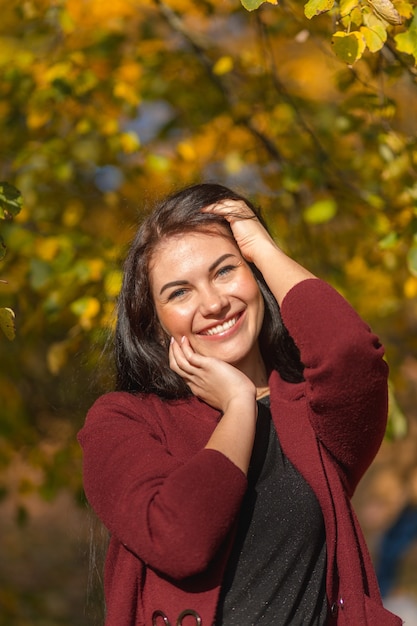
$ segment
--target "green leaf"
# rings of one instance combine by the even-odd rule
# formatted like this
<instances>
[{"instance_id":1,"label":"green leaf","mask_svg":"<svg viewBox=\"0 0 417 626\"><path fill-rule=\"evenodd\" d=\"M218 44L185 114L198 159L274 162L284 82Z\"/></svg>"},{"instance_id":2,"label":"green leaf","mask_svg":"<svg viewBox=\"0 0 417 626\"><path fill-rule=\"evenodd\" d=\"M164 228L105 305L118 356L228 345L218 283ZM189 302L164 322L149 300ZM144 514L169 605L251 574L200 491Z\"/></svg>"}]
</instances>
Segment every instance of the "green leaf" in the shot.
<instances>
[{"instance_id":1,"label":"green leaf","mask_svg":"<svg viewBox=\"0 0 417 626\"><path fill-rule=\"evenodd\" d=\"M407 259L408 267L412 275L417 276L417 244L414 244L409 250L407 255Z\"/></svg>"},{"instance_id":2,"label":"green leaf","mask_svg":"<svg viewBox=\"0 0 417 626\"><path fill-rule=\"evenodd\" d=\"M10 184L6 182L0 182L0 219L6 219L12 216L16 215L20 212L22 205L22 197L20 191Z\"/></svg>"},{"instance_id":3,"label":"green leaf","mask_svg":"<svg viewBox=\"0 0 417 626\"><path fill-rule=\"evenodd\" d=\"M414 13L414 16L409 28L404 32L397 34L394 38L397 45L397 49L401 52L415 56L414 57L416 65L417 63L417 6Z\"/></svg>"},{"instance_id":4,"label":"green leaf","mask_svg":"<svg viewBox=\"0 0 417 626\"><path fill-rule=\"evenodd\" d=\"M379 241L379 247L384 250L387 249L393 248L398 242L399 238L398 233L397 233L393 231L389 233Z\"/></svg>"},{"instance_id":5,"label":"green leaf","mask_svg":"<svg viewBox=\"0 0 417 626\"><path fill-rule=\"evenodd\" d=\"M304 12L307 18L310 19L313 17L321 14L328 11L333 8L335 0L309 0L304 7Z\"/></svg>"},{"instance_id":6,"label":"green leaf","mask_svg":"<svg viewBox=\"0 0 417 626\"><path fill-rule=\"evenodd\" d=\"M327 222L333 218L336 214L337 210L337 206L335 201L331 198L328 199L320 200L314 203L305 209L303 213L304 220L308 223L313 224L319 224Z\"/></svg>"},{"instance_id":7,"label":"green leaf","mask_svg":"<svg viewBox=\"0 0 417 626\"><path fill-rule=\"evenodd\" d=\"M12 340L15 338L15 315L12 309L8 308L0 308L0 327L7 339Z\"/></svg>"},{"instance_id":8,"label":"green leaf","mask_svg":"<svg viewBox=\"0 0 417 626\"><path fill-rule=\"evenodd\" d=\"M339 31L334 33L332 41L336 55L342 60L350 65L351 65L361 57L366 47L365 40L361 33L356 31L349 33Z\"/></svg>"},{"instance_id":9,"label":"green leaf","mask_svg":"<svg viewBox=\"0 0 417 626\"><path fill-rule=\"evenodd\" d=\"M256 10L254 9L260 8L258 7L266 1L267 0L241 0L241 3L244 8L249 11Z\"/></svg>"}]
</instances>

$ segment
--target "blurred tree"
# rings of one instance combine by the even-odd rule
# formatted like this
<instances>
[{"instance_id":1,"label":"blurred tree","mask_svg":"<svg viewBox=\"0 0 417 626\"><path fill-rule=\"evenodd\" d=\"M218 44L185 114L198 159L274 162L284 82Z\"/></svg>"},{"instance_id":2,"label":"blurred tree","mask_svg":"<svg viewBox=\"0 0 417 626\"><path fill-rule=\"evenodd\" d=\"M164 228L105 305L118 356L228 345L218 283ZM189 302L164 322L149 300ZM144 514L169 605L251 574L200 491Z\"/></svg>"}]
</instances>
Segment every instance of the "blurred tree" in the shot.
<instances>
[{"instance_id":1,"label":"blurred tree","mask_svg":"<svg viewBox=\"0 0 417 626\"><path fill-rule=\"evenodd\" d=\"M111 385L112 373L106 347L120 281L120 259L137 221L153 199L182 185L213 179L241 190L262 206L279 242L313 271L336 285L380 334L388 349L394 386L399 384L401 361L416 352L417 300L417 106L415 51L409 40L415 32L415 2L394 2L401 24L381 14L381 1L329 3L324 13L322 0L308 3L309 9L294 0L284 0L277 6L267 3L248 13L237 0L112 0L1 0L0 49L0 110L1 144L0 179L11 181L23 194L24 206L13 222L5 222L2 233L9 252L1 264L9 282L0 289L0 304L16 311L17 337L13 343L2 341L0 392L0 458L5 467L18 456L28 469L15 494L21 505L30 490L52 499L62 488L69 488L81 499L80 454L74 437L94 396ZM402 432L404 427L401 409L395 404L390 432ZM357 52L342 51L354 35Z\"/></svg>"},{"instance_id":2,"label":"blurred tree","mask_svg":"<svg viewBox=\"0 0 417 626\"><path fill-rule=\"evenodd\" d=\"M0 185L0 220L7 220L11 219L20 212L22 201L21 195L19 191L7 182L2 182ZM14 321L15 315L13 310L8 307L0 307L0 328L6 337L10 340L14 339L15 335L15 328ZM6 247L1 236L0 237L0 261L3 259L6 253ZM8 284L6 280L1 279L0 282Z\"/></svg>"},{"instance_id":3,"label":"blurred tree","mask_svg":"<svg viewBox=\"0 0 417 626\"><path fill-rule=\"evenodd\" d=\"M75 436L94 397L112 385L112 367L107 348L121 276L120 263L138 220L154 199L181 186L204 180L215 180L240 190L261 206L279 242L299 260L341 290L383 338L391 366L393 388L402 396L402 363L415 360L417 337L417 182L416 2L344 0L339 2L282 0L278 5L247 0L248 13L238 0L87 0L0 0L0 177L21 191L25 203L13 221L1 221L1 233L8 252L1 262L0 307L16 312L16 338L12 343L0 334L0 496L12 495L17 523L25 524L28 495L36 494L49 502L67 490L82 502L81 457ZM45 626L64 622L45 619L45 605L32 593L24 612L8 580L0 600L7 609L4 624L34 624L36 611L43 614ZM393 398L390 437L405 433L402 406ZM394 12L388 20L382 5Z\"/></svg>"}]
</instances>

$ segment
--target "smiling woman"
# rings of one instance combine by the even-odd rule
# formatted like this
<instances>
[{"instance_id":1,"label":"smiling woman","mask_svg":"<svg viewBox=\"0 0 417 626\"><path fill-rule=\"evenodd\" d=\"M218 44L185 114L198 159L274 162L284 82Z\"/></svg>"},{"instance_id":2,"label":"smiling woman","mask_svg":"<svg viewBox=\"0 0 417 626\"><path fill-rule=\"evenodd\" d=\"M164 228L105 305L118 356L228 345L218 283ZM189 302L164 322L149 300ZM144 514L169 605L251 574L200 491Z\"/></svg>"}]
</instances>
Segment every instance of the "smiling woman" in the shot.
<instances>
[{"instance_id":1,"label":"smiling woman","mask_svg":"<svg viewBox=\"0 0 417 626\"><path fill-rule=\"evenodd\" d=\"M387 414L387 369L379 340L339 294L278 249L254 207L241 196L220 185L202 184L181 191L160 203L140 227L126 259L115 340L118 388L96 400L78 437L84 451L84 481L87 497L111 534L105 574L106 626L157 626L180 623L184 626L268 626L346 624L369 626L397 626L401 620L383 608L370 557L350 503L355 487L374 457L383 438Z\"/></svg>"},{"instance_id":2,"label":"smiling woman","mask_svg":"<svg viewBox=\"0 0 417 626\"><path fill-rule=\"evenodd\" d=\"M235 204L227 209L227 205L222 205L226 212L238 213L246 223L255 222L262 226L262 221L254 206L238 194L222 186L213 184L201 184L181 191L161 202L139 229L126 260L123 285L119 300L118 317L116 336L116 359L118 366L117 390L153 392L167 399L181 398L190 395L191 390L182 377L177 375L170 367L168 350L172 333L165 331L157 310L162 312L164 300L168 300L173 306L173 301L184 297L187 289L186 276L180 276L179 255L186 235L190 254L187 259L183 248L183 271L191 269L202 256L198 244L204 234L210 257L209 265L219 261L221 265L226 259L219 260L222 254L217 254L218 246L228 244L228 253L232 254L234 262L224 264L215 283L221 282L221 276L234 271L228 266L240 263L239 271L250 271L262 296L263 320L258 339L262 357L268 370L277 369L286 381L297 382L302 380L302 367L298 350L283 324L277 302L258 268L248 260L243 258L226 216L213 210L205 210L228 200ZM155 287L155 271L160 276L159 295ZM312 275L305 271L305 277ZM168 291L168 284L174 282ZM182 339L177 333L176 340ZM226 321L221 316L218 321ZM209 271L214 274L215 267Z\"/></svg>"}]
</instances>

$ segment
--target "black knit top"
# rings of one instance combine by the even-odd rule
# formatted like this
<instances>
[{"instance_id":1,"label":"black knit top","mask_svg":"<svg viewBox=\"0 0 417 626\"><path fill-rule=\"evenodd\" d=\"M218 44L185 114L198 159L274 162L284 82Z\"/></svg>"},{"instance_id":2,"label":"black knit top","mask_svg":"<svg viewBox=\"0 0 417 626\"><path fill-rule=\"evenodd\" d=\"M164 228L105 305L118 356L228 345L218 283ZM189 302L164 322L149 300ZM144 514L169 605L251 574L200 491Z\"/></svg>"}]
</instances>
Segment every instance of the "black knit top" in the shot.
<instances>
[{"instance_id":1,"label":"black knit top","mask_svg":"<svg viewBox=\"0 0 417 626\"><path fill-rule=\"evenodd\" d=\"M248 474L248 488L243 502L234 545L226 570L219 602L216 626L320 626L326 624L327 604L325 588L326 564L326 547L323 517L317 498L305 480L283 454L273 423L267 397L258 402L258 419L254 446Z\"/></svg>"}]
</instances>

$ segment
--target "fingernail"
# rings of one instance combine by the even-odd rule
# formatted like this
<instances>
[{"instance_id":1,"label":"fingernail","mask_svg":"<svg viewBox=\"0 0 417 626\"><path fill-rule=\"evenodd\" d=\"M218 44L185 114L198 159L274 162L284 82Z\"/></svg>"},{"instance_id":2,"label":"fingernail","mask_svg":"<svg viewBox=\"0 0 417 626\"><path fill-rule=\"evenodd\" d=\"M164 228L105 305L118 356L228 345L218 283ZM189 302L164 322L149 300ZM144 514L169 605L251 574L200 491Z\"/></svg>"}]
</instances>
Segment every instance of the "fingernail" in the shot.
<instances>
[{"instance_id":1,"label":"fingernail","mask_svg":"<svg viewBox=\"0 0 417 626\"><path fill-rule=\"evenodd\" d=\"M186 336L182 336L181 341L181 343L184 343L186 338L184 337Z\"/></svg>"},{"instance_id":2,"label":"fingernail","mask_svg":"<svg viewBox=\"0 0 417 626\"><path fill-rule=\"evenodd\" d=\"M172 345L174 342L174 338L172 335L170 339L170 344Z\"/></svg>"}]
</instances>

